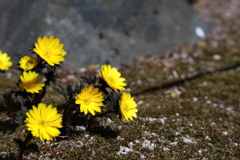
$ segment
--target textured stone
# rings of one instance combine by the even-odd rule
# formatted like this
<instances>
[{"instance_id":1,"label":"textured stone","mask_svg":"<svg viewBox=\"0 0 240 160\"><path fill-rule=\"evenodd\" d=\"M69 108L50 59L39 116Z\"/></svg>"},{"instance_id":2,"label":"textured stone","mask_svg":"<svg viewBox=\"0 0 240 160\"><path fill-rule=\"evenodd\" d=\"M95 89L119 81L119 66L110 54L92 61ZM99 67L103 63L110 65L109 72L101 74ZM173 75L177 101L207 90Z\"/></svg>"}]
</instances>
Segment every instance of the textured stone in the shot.
<instances>
[{"instance_id":1,"label":"textured stone","mask_svg":"<svg viewBox=\"0 0 240 160\"><path fill-rule=\"evenodd\" d=\"M65 44L64 48L68 53L66 57L65 65L69 66L76 69L92 64L102 64L109 62L114 66L118 66L122 63L130 62L138 56L143 55L149 55L169 50L177 43L185 45L192 43L198 38L195 33L196 27L202 27L206 32L207 26L192 10L185 0L124 0L120 1L104 0L47 0L1 0L0 5L0 49L14 57L13 51L23 54L29 53L30 45L37 41L38 37L54 35L56 37L61 39L61 43Z\"/></svg>"}]
</instances>

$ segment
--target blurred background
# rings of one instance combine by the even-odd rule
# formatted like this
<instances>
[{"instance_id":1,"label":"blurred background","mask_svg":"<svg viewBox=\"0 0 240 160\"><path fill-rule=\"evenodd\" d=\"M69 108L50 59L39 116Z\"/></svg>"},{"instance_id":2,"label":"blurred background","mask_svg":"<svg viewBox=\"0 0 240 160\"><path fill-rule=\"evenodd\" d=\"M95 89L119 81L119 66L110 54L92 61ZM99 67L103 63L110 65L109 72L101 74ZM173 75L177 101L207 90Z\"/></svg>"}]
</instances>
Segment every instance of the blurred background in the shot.
<instances>
[{"instance_id":1,"label":"blurred background","mask_svg":"<svg viewBox=\"0 0 240 160\"><path fill-rule=\"evenodd\" d=\"M109 63L116 67L124 63L130 62L139 56L145 56L159 53L163 53L172 48L177 44L188 45L192 44L197 40L203 38L209 29L209 25L200 18L192 9L190 4L195 1L185 0L119 0L117 1L109 0L23 0L0 0L0 50L9 54L16 63L17 59L13 53L16 52L23 54L29 53L30 46L36 42L38 37L48 36L53 35L57 38L61 38L61 43L65 44L64 48L68 53L65 57L64 65L74 69L78 69L91 64L102 64Z\"/></svg>"}]
</instances>

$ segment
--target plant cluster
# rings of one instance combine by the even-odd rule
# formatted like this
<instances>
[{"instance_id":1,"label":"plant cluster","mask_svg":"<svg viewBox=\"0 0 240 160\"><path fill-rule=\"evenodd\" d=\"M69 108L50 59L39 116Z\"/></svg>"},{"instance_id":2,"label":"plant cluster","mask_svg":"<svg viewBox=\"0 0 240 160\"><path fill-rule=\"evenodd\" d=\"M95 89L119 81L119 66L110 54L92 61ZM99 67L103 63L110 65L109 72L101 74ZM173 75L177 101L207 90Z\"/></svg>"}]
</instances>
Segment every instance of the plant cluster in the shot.
<instances>
[{"instance_id":1,"label":"plant cluster","mask_svg":"<svg viewBox=\"0 0 240 160\"><path fill-rule=\"evenodd\" d=\"M109 65L102 65L98 75L89 75L80 77L80 82L73 87L72 85L68 85L64 86L57 83L57 70L63 66L64 57L67 53L63 48L64 44L60 43L60 38L54 38L53 35L49 37L45 36L43 38L39 37L37 41L31 48L31 55L25 55L19 59L18 68L21 72L21 74L16 84L19 88L16 90L11 90L4 94L4 98L8 101L7 110L9 111L16 110L9 114L13 119L14 123L17 126L25 124L28 131L27 135L24 141L19 139L15 140L20 147L20 153L19 157L21 158L27 147L33 144L28 144L32 137L39 137L42 142L53 140L54 137L61 135L68 136L66 130L71 129L72 122L73 123L79 116L89 130L95 117L105 117L109 114L114 114L119 115L119 118L125 120L132 120L137 117L137 105L133 98L129 93L125 92L125 79L121 77L121 75L116 68ZM45 104L42 101L47 92L46 88L53 85L53 89L58 93L64 96L66 103L59 107L55 107L51 104ZM0 51L0 70L3 71L8 69L12 64L7 54Z\"/></svg>"}]
</instances>

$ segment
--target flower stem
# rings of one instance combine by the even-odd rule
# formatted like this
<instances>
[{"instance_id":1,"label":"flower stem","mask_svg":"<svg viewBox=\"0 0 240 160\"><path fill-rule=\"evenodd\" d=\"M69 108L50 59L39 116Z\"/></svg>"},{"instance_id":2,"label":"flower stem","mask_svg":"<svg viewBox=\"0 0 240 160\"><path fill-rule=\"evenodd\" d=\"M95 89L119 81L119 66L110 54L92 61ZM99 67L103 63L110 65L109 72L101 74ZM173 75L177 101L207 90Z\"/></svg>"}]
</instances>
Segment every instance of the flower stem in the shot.
<instances>
[{"instance_id":1,"label":"flower stem","mask_svg":"<svg viewBox=\"0 0 240 160\"><path fill-rule=\"evenodd\" d=\"M71 125L71 119L69 113L69 111L72 106L72 105L67 103L64 109L63 118L63 123L62 121L63 127L64 128L65 128L70 125Z\"/></svg>"},{"instance_id":2,"label":"flower stem","mask_svg":"<svg viewBox=\"0 0 240 160\"><path fill-rule=\"evenodd\" d=\"M28 134L23 143L23 146L20 147L20 153L18 159L18 160L22 160L22 157L27 147L26 147L28 142L32 139L33 136L32 136L31 132L28 132Z\"/></svg>"},{"instance_id":3,"label":"flower stem","mask_svg":"<svg viewBox=\"0 0 240 160\"><path fill-rule=\"evenodd\" d=\"M33 102L32 100L32 105L37 106L41 101L44 97L46 93L46 84L43 88L41 93L40 94L36 94L34 97Z\"/></svg>"},{"instance_id":4,"label":"flower stem","mask_svg":"<svg viewBox=\"0 0 240 160\"><path fill-rule=\"evenodd\" d=\"M94 117L95 116L90 115L90 118L88 122L87 129L85 130L90 130L90 128L92 124Z\"/></svg>"}]
</instances>

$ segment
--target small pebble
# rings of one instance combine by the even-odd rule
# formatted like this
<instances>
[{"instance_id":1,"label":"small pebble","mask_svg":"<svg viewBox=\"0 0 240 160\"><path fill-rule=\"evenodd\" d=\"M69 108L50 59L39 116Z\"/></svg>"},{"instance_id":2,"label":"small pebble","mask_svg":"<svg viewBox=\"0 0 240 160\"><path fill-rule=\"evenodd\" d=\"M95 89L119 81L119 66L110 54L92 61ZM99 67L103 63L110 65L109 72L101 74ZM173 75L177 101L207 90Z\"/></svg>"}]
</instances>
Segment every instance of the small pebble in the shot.
<instances>
[{"instance_id":1,"label":"small pebble","mask_svg":"<svg viewBox=\"0 0 240 160\"><path fill-rule=\"evenodd\" d=\"M132 149L133 143L134 142L130 142L128 145L129 148Z\"/></svg>"},{"instance_id":2,"label":"small pebble","mask_svg":"<svg viewBox=\"0 0 240 160\"><path fill-rule=\"evenodd\" d=\"M142 144L143 149L144 148L148 148L149 150L153 150L155 148L155 144L150 142L150 141L145 139Z\"/></svg>"},{"instance_id":3,"label":"small pebble","mask_svg":"<svg viewBox=\"0 0 240 160\"><path fill-rule=\"evenodd\" d=\"M117 140L123 140L125 139L119 136L117 136Z\"/></svg>"},{"instance_id":4,"label":"small pebble","mask_svg":"<svg viewBox=\"0 0 240 160\"><path fill-rule=\"evenodd\" d=\"M137 105L140 105L144 103L144 102L145 101L141 100L137 102Z\"/></svg>"},{"instance_id":5,"label":"small pebble","mask_svg":"<svg viewBox=\"0 0 240 160\"><path fill-rule=\"evenodd\" d=\"M145 157L145 156L141 154L140 157L142 159L146 158Z\"/></svg>"},{"instance_id":6,"label":"small pebble","mask_svg":"<svg viewBox=\"0 0 240 160\"><path fill-rule=\"evenodd\" d=\"M197 153L202 154L202 151L200 150L197 151L199 152Z\"/></svg>"},{"instance_id":7,"label":"small pebble","mask_svg":"<svg viewBox=\"0 0 240 160\"><path fill-rule=\"evenodd\" d=\"M117 126L118 130L122 130L122 126L118 126L118 128Z\"/></svg>"},{"instance_id":8,"label":"small pebble","mask_svg":"<svg viewBox=\"0 0 240 160\"><path fill-rule=\"evenodd\" d=\"M196 142L189 138L183 137L181 138L183 138L183 142L188 143L196 143Z\"/></svg>"},{"instance_id":9,"label":"small pebble","mask_svg":"<svg viewBox=\"0 0 240 160\"><path fill-rule=\"evenodd\" d=\"M208 100L207 99L206 104L211 104L211 102L212 101Z\"/></svg>"},{"instance_id":10,"label":"small pebble","mask_svg":"<svg viewBox=\"0 0 240 160\"><path fill-rule=\"evenodd\" d=\"M177 145L178 142L170 142L172 143L168 143L171 145Z\"/></svg>"},{"instance_id":11,"label":"small pebble","mask_svg":"<svg viewBox=\"0 0 240 160\"><path fill-rule=\"evenodd\" d=\"M221 60L223 58L219 55L215 54L214 56L213 54L213 59L216 60Z\"/></svg>"},{"instance_id":12,"label":"small pebble","mask_svg":"<svg viewBox=\"0 0 240 160\"><path fill-rule=\"evenodd\" d=\"M213 144L212 143L208 143L209 146L213 146Z\"/></svg>"},{"instance_id":13,"label":"small pebble","mask_svg":"<svg viewBox=\"0 0 240 160\"><path fill-rule=\"evenodd\" d=\"M205 140L211 140L208 135L207 137L206 135Z\"/></svg>"},{"instance_id":14,"label":"small pebble","mask_svg":"<svg viewBox=\"0 0 240 160\"><path fill-rule=\"evenodd\" d=\"M169 149L170 148L164 147L163 146L163 151L168 151Z\"/></svg>"},{"instance_id":15,"label":"small pebble","mask_svg":"<svg viewBox=\"0 0 240 160\"><path fill-rule=\"evenodd\" d=\"M227 133L229 132L225 131L221 133L226 136L229 134Z\"/></svg>"},{"instance_id":16,"label":"small pebble","mask_svg":"<svg viewBox=\"0 0 240 160\"><path fill-rule=\"evenodd\" d=\"M137 81L138 84L142 84L142 82L140 79L138 80Z\"/></svg>"},{"instance_id":17,"label":"small pebble","mask_svg":"<svg viewBox=\"0 0 240 160\"><path fill-rule=\"evenodd\" d=\"M140 141L139 140L135 140L135 143L140 143Z\"/></svg>"},{"instance_id":18,"label":"small pebble","mask_svg":"<svg viewBox=\"0 0 240 160\"><path fill-rule=\"evenodd\" d=\"M195 101L198 101L198 99L199 98L195 97L194 96L193 101L197 102Z\"/></svg>"},{"instance_id":19,"label":"small pebble","mask_svg":"<svg viewBox=\"0 0 240 160\"><path fill-rule=\"evenodd\" d=\"M107 118L107 123L108 125L112 123L112 120L109 118Z\"/></svg>"}]
</instances>

